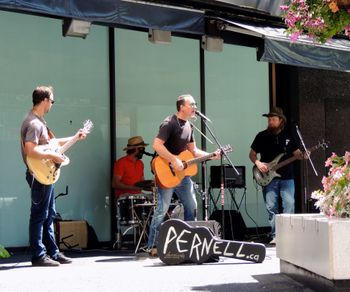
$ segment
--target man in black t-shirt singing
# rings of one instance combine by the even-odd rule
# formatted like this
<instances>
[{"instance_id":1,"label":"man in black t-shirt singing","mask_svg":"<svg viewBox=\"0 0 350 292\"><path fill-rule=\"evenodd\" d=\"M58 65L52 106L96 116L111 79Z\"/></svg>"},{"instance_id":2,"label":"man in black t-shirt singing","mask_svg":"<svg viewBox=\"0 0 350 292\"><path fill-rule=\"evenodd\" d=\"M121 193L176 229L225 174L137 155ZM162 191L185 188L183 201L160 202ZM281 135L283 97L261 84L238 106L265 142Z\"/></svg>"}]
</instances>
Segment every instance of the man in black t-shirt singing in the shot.
<instances>
[{"instance_id":1,"label":"man in black t-shirt singing","mask_svg":"<svg viewBox=\"0 0 350 292\"><path fill-rule=\"evenodd\" d=\"M273 178L267 185L263 186L263 195L269 217L269 222L271 226L271 233L272 239L270 244L275 244L275 214L279 214L279 196L282 200L283 213L294 213L295 205L295 190L293 170L293 164L290 163L278 169L277 173L281 176L273 177L267 164L274 160L279 154L283 155L279 161L280 162L294 156L298 159L303 159L303 154L299 149L293 138L285 129L286 119L281 108L275 107L268 113L263 115L268 118L268 125L267 129L258 133L255 138L251 146L249 157L256 167L258 172L267 177ZM260 159L257 158L260 153Z\"/></svg>"},{"instance_id":2,"label":"man in black t-shirt singing","mask_svg":"<svg viewBox=\"0 0 350 292\"><path fill-rule=\"evenodd\" d=\"M194 117L197 107L194 99L189 93L178 97L176 104L177 108L177 113L169 116L164 120L160 126L159 131L153 142L153 147L157 154L171 165L174 172L179 172L183 171L185 167L183 161L177 156L182 152L186 150L190 151L194 157L202 157L209 154L197 148L194 138L193 130L189 120ZM196 216L197 204L192 181L189 176L185 176L177 186L169 188L158 186L158 199L157 206L154 212L150 228L148 242L148 248L152 256L157 255L156 242L160 226L169 207L174 191L184 207L184 220L187 221L195 220ZM220 159L220 150L217 150L213 159Z\"/></svg>"}]
</instances>

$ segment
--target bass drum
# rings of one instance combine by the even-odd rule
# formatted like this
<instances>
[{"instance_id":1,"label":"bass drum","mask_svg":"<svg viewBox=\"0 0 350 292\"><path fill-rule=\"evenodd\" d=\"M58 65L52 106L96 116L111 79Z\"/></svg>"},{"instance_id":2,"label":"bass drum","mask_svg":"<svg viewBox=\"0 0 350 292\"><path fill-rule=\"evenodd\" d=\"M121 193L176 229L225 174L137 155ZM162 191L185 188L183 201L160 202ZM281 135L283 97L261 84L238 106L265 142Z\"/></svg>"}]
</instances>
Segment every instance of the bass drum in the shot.
<instances>
[{"instance_id":1,"label":"bass drum","mask_svg":"<svg viewBox=\"0 0 350 292\"><path fill-rule=\"evenodd\" d=\"M123 196L118 199L117 204L117 217L119 220L119 224L122 225L129 225L138 224L143 216L143 212L145 212L144 208L135 208L135 205L143 204L146 202L146 198L143 196L128 195L130 196Z\"/></svg>"}]
</instances>

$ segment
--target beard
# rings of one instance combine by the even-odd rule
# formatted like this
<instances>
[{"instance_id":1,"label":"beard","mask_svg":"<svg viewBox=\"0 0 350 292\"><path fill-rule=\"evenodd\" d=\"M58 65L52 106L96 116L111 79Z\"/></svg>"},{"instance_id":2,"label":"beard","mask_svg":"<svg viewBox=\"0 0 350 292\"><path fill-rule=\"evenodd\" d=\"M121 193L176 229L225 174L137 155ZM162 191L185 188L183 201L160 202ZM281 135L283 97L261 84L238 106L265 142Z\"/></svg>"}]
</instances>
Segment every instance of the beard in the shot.
<instances>
[{"instance_id":1,"label":"beard","mask_svg":"<svg viewBox=\"0 0 350 292\"><path fill-rule=\"evenodd\" d=\"M283 128L283 126L281 125L277 127L269 126L267 128L268 133L273 135L277 135Z\"/></svg>"}]
</instances>

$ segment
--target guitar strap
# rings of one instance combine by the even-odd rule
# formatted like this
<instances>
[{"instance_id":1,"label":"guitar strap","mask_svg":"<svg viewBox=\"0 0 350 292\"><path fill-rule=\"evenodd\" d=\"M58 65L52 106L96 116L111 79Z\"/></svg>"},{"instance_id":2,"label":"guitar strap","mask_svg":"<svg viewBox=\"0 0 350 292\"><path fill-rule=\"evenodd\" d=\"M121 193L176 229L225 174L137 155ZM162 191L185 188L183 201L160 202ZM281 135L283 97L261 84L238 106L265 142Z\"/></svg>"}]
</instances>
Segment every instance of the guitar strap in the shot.
<instances>
[{"instance_id":1,"label":"guitar strap","mask_svg":"<svg viewBox=\"0 0 350 292\"><path fill-rule=\"evenodd\" d=\"M154 153L153 153L151 161L150 160L151 172L154 176L155 174L154 170L152 166L153 165L153 161L156 157L160 156L159 155L155 150Z\"/></svg>"},{"instance_id":2,"label":"guitar strap","mask_svg":"<svg viewBox=\"0 0 350 292\"><path fill-rule=\"evenodd\" d=\"M50 139L54 139L55 137L55 136L51 129L47 126L46 126L48 133L48 135Z\"/></svg>"},{"instance_id":3,"label":"guitar strap","mask_svg":"<svg viewBox=\"0 0 350 292\"><path fill-rule=\"evenodd\" d=\"M48 132L48 135L49 139L54 139L55 137L54 133L52 131L46 124L47 123L43 123L46 128ZM24 154L25 152L24 142L22 136L21 137L21 145L23 152ZM25 165L26 164L28 170L32 175L32 172L30 171L28 166L25 160L24 161Z\"/></svg>"}]
</instances>

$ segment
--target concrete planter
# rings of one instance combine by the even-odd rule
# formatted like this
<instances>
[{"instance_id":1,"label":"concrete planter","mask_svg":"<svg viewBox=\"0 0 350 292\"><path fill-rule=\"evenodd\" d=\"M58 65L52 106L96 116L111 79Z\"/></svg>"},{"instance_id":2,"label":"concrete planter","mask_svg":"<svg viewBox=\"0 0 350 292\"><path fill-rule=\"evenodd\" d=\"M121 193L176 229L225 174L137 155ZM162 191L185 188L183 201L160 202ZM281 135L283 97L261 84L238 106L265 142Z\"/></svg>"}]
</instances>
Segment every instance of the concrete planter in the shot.
<instances>
[{"instance_id":1,"label":"concrete planter","mask_svg":"<svg viewBox=\"0 0 350 292\"><path fill-rule=\"evenodd\" d=\"M276 216L276 252L277 256L280 260L301 268L331 280L350 280L350 271L349 267L350 259L350 220L338 218L330 219L320 214L281 214Z\"/></svg>"}]
</instances>

